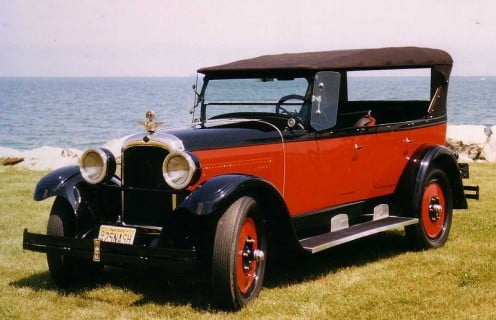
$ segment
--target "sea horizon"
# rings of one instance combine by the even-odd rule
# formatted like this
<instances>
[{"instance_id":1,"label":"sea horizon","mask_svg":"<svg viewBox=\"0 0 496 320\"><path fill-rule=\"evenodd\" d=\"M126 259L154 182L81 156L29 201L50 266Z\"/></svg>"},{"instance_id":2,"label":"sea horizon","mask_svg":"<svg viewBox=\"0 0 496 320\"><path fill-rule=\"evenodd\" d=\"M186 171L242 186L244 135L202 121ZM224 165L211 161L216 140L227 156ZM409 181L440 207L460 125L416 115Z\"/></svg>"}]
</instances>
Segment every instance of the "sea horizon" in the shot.
<instances>
[{"instance_id":1,"label":"sea horizon","mask_svg":"<svg viewBox=\"0 0 496 320\"><path fill-rule=\"evenodd\" d=\"M110 78L196 78L197 73L193 73L189 75L138 75L134 76L124 75L66 75L62 76L54 75L0 75L0 79L5 78L103 78L101 79ZM451 74L450 78L462 77L463 78L469 77L476 78L496 78L496 75L483 75L485 74L477 75L455 75ZM370 75L370 77L418 77L418 75L397 75L399 76L391 75L386 76L380 75Z\"/></svg>"},{"instance_id":2,"label":"sea horizon","mask_svg":"<svg viewBox=\"0 0 496 320\"><path fill-rule=\"evenodd\" d=\"M116 77L34 77L0 77L0 147L22 150L30 150L45 146L79 149L100 145L110 140L117 139L141 130L137 122L144 119L145 112L150 109L154 110L159 121L165 121L168 128L192 124L192 117L189 111L193 105L195 96L192 87L197 81L196 74L191 76L137 77L120 76ZM481 125L486 127L496 125L496 116L492 94L496 88L496 76L451 76L448 96L448 125ZM416 81L420 76L406 77L406 81ZM383 77L385 81L398 78L389 76Z\"/></svg>"}]
</instances>

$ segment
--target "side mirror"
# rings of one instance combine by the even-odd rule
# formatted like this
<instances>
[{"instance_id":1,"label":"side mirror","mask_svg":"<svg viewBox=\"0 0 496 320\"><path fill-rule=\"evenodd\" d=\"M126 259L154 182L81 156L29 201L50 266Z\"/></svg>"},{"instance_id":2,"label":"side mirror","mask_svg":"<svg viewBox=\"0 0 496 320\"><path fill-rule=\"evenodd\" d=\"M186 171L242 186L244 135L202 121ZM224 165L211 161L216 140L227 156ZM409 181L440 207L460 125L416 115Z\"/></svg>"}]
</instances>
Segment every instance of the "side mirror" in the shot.
<instances>
[{"instance_id":1,"label":"side mirror","mask_svg":"<svg viewBox=\"0 0 496 320\"><path fill-rule=\"evenodd\" d=\"M312 104L310 124L316 131L323 131L334 127L336 123L338 105L339 101L340 73L332 71L322 71L315 74L312 95Z\"/></svg>"}]
</instances>

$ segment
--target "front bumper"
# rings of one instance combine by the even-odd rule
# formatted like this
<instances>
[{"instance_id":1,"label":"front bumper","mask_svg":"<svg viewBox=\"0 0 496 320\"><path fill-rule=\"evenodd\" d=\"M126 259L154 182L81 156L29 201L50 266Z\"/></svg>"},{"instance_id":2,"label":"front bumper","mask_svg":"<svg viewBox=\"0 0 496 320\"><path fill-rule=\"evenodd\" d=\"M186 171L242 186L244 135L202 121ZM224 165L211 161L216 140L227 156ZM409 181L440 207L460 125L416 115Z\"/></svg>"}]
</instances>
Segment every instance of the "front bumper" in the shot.
<instances>
[{"instance_id":1,"label":"front bumper","mask_svg":"<svg viewBox=\"0 0 496 320\"><path fill-rule=\"evenodd\" d=\"M195 269L197 258L197 253L195 249L180 249L160 248L112 243L99 241L95 241L92 239L78 239L67 237L54 236L31 233L24 229L23 238L23 249L39 252L52 253L79 258L91 261L100 262L104 264L125 265L135 265L155 267L176 271L191 271Z\"/></svg>"}]
</instances>

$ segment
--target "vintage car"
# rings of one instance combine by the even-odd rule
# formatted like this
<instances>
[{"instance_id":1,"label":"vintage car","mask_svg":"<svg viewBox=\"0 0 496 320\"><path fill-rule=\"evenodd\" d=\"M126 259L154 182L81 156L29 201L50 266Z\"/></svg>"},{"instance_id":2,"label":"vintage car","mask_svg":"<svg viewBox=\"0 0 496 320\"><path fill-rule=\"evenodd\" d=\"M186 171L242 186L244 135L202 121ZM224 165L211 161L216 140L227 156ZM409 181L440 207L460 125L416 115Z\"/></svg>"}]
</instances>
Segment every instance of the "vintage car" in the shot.
<instances>
[{"instance_id":1,"label":"vintage car","mask_svg":"<svg viewBox=\"0 0 496 320\"><path fill-rule=\"evenodd\" d=\"M197 70L204 83L196 95L192 126L164 129L151 111L147 113L144 132L130 136L122 147L121 156L102 148L91 148L81 156L80 165L61 168L43 177L35 188L34 199L38 201L55 196L45 235L24 231L23 245L25 249L46 253L51 277L58 286L66 287L77 281L80 276L100 272L104 265L160 267L170 271L199 273L210 278L216 304L227 309L239 309L255 299L262 288L267 261L286 254L303 253L313 254L344 243L392 229L401 228L417 249L440 248L447 240L452 222L453 209L467 209L467 198L478 198L478 188L463 187L462 178L468 175L468 167L459 165L455 154L444 146L447 123L447 91L453 58L443 50L415 47L382 48L268 55ZM388 98L371 100L350 95L349 88L356 85L353 74L359 71L373 74L378 70L418 70L428 72L417 79L424 84L425 97L419 99L403 98L402 91L412 90L406 85L387 93ZM382 77L363 77L373 82ZM120 156L120 166L115 165Z\"/></svg>"}]
</instances>

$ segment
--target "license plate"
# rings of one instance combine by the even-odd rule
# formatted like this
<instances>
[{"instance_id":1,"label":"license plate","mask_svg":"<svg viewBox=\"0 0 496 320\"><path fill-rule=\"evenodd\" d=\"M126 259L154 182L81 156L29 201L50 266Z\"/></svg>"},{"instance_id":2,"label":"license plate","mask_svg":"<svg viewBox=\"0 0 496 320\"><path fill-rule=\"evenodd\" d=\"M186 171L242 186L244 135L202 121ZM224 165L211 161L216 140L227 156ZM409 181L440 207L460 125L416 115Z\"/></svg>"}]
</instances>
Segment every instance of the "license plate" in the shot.
<instances>
[{"instance_id":1,"label":"license plate","mask_svg":"<svg viewBox=\"0 0 496 320\"><path fill-rule=\"evenodd\" d=\"M129 245L133 244L136 232L136 229L132 228L119 227L117 226L101 225L100 228L98 237L101 241L108 242L123 244L129 244Z\"/></svg>"}]
</instances>

